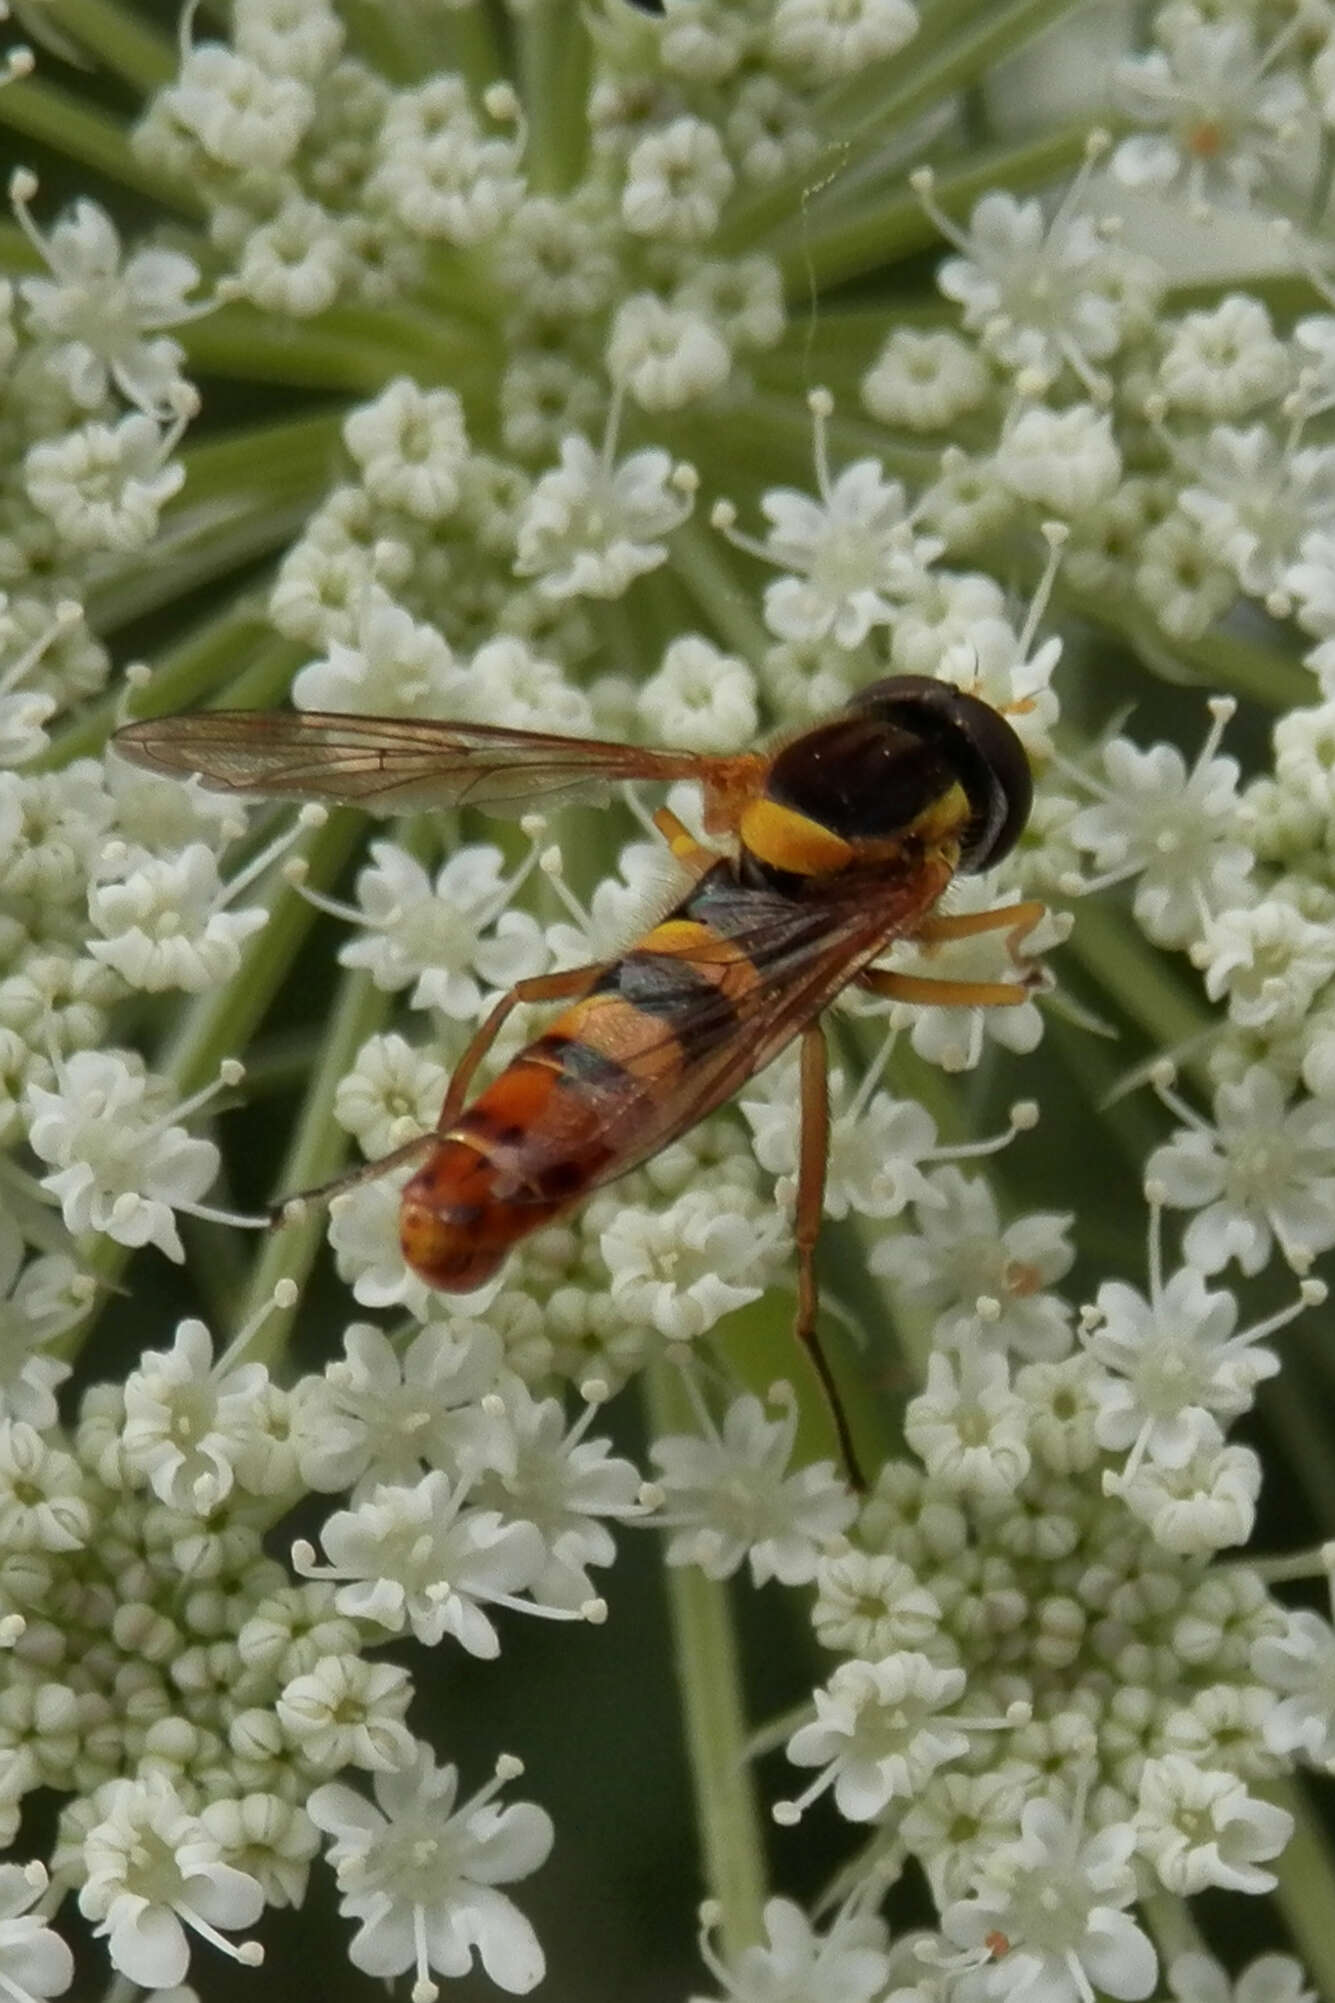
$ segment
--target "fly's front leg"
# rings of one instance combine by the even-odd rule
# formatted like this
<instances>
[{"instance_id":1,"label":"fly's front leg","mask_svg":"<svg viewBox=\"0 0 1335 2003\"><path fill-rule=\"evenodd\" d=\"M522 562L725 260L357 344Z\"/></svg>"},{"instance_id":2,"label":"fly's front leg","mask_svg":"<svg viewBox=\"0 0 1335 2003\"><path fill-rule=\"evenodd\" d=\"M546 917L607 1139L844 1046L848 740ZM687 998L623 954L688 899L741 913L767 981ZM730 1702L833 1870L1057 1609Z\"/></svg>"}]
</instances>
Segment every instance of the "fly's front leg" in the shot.
<instances>
[{"instance_id":1,"label":"fly's front leg","mask_svg":"<svg viewBox=\"0 0 1335 2003\"><path fill-rule=\"evenodd\" d=\"M819 1022L803 1031L800 1054L800 1108L801 1124L794 1234L798 1261L798 1295L794 1334L810 1356L833 1420L841 1456L851 1484L860 1491L865 1485L852 1440L845 1410L816 1331L819 1297L815 1271L815 1253L822 1221L829 1138L829 1113L826 1042Z\"/></svg>"},{"instance_id":2,"label":"fly's front leg","mask_svg":"<svg viewBox=\"0 0 1335 2003\"><path fill-rule=\"evenodd\" d=\"M1004 930L1008 933L1007 944L1011 959L1019 969L1029 965L1022 950L1025 941L1047 914L1047 908L1040 900L1027 900L1014 904L971 913L931 914L921 924L915 936L915 942L931 947L993 931Z\"/></svg>"},{"instance_id":3,"label":"fly's front leg","mask_svg":"<svg viewBox=\"0 0 1335 2003\"><path fill-rule=\"evenodd\" d=\"M894 969L867 968L858 977L858 985L883 998L913 1003L943 1006L1017 1006L1029 1000L1040 974L1037 967L1030 969L1021 950L1023 943L1046 914L1046 907L1036 899L980 912L930 915L914 935L913 944L932 947L994 931L1006 929L1011 960L1024 976L1017 982L969 982L906 974Z\"/></svg>"}]
</instances>

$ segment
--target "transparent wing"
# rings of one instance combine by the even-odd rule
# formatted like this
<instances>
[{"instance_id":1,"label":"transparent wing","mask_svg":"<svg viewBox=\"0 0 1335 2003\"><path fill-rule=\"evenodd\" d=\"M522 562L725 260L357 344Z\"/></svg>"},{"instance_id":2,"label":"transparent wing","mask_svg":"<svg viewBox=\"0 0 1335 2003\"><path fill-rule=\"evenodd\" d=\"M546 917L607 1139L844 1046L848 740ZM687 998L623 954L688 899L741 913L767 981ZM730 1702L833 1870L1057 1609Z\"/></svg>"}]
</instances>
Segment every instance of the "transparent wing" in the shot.
<instances>
[{"instance_id":1,"label":"transparent wing","mask_svg":"<svg viewBox=\"0 0 1335 2003\"><path fill-rule=\"evenodd\" d=\"M520 811L533 800L558 801L593 787L624 781L695 779L708 784L735 785L745 772L764 763L758 756L717 757L462 722L306 711L208 711L140 721L121 728L112 741L118 753L159 774L199 777L210 788L233 793L313 799L355 805L377 813L470 805L496 812Z\"/></svg>"},{"instance_id":2,"label":"transparent wing","mask_svg":"<svg viewBox=\"0 0 1335 2003\"><path fill-rule=\"evenodd\" d=\"M662 1041L679 1043L687 1061L669 1091L648 1092L633 1103L610 1102L604 1138L617 1152L597 1181L608 1183L674 1141L719 1107L784 1050L895 937L910 936L949 880L948 872L926 868L912 881L865 886L861 896L805 904L759 897L752 927L730 932L731 944L743 952L760 977L751 991L729 1006L707 992L664 1023ZM717 965L718 956L707 948L697 956L682 955L686 964ZM652 1050L640 1049L636 1061L653 1073Z\"/></svg>"}]
</instances>

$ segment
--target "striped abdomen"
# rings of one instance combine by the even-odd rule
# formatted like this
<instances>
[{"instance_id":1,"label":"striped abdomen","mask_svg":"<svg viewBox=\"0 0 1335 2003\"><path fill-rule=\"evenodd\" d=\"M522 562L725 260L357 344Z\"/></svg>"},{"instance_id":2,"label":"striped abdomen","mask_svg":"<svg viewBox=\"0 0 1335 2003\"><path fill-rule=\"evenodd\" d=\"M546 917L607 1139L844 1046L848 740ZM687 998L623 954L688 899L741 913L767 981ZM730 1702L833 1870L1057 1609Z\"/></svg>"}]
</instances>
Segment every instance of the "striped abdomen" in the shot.
<instances>
[{"instance_id":1,"label":"striped abdomen","mask_svg":"<svg viewBox=\"0 0 1335 2003\"><path fill-rule=\"evenodd\" d=\"M705 916L712 902L720 919L740 904L729 864L705 878L674 912L605 973L589 996L570 1007L508 1066L457 1119L403 1190L400 1240L407 1263L431 1284L449 1291L471 1291L489 1279L514 1243L568 1212L592 1189L652 1154L681 1122L681 1087L704 1056L736 1038L747 1000L761 978L748 956Z\"/></svg>"}]
</instances>

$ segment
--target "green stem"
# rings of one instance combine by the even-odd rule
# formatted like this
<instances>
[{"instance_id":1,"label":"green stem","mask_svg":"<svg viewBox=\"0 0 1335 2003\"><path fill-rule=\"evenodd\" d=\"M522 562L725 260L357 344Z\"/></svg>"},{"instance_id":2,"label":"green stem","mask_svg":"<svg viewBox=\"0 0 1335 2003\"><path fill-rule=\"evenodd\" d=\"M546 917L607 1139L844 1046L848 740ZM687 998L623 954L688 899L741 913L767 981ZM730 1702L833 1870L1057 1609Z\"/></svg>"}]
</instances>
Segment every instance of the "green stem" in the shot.
<instances>
[{"instance_id":1,"label":"green stem","mask_svg":"<svg viewBox=\"0 0 1335 2003\"><path fill-rule=\"evenodd\" d=\"M281 383L293 389L333 389L363 394L378 389L398 371L427 382L479 380L494 364L466 322L416 310L404 301L390 310L354 306L336 307L311 322L291 322L242 303L229 305L179 330L193 371L248 381Z\"/></svg>"},{"instance_id":2,"label":"green stem","mask_svg":"<svg viewBox=\"0 0 1335 2003\"><path fill-rule=\"evenodd\" d=\"M1335 1852L1301 1782L1271 1782L1268 1792L1274 1800L1296 1817L1294 1832L1277 1867L1279 1882L1276 1895L1317 1996L1335 1997L1335 1930L1330 1923L1330 1914L1335 1908Z\"/></svg>"},{"instance_id":3,"label":"green stem","mask_svg":"<svg viewBox=\"0 0 1335 2003\"><path fill-rule=\"evenodd\" d=\"M194 218L202 214L204 205L192 197L185 183L167 181L158 169L141 161L130 148L122 123L104 113L90 109L72 94L41 81L27 79L0 89L0 126L38 142L69 161L77 162L120 185L148 195L164 207Z\"/></svg>"},{"instance_id":4,"label":"green stem","mask_svg":"<svg viewBox=\"0 0 1335 2003\"><path fill-rule=\"evenodd\" d=\"M1126 1014L1143 1028L1149 1040L1167 1054L1190 1043L1213 1025L1215 1018L1168 967L1162 954L1148 946L1130 919L1104 898L1090 897L1077 904L1075 928L1068 948L1094 979L1102 993L1111 997ZM1189 1055L1182 1061L1203 1078L1207 1075L1198 1055Z\"/></svg>"},{"instance_id":5,"label":"green stem","mask_svg":"<svg viewBox=\"0 0 1335 2003\"><path fill-rule=\"evenodd\" d=\"M530 186L538 193L563 193L574 187L584 169L588 140L586 109L592 50L582 13L563 0L541 0L519 18L519 72L529 136L525 159Z\"/></svg>"},{"instance_id":6,"label":"green stem","mask_svg":"<svg viewBox=\"0 0 1335 2003\"><path fill-rule=\"evenodd\" d=\"M362 1043L382 1025L390 1004L390 995L375 987L369 975L359 971L340 977L333 1009L320 1034L320 1059L310 1078L297 1126L277 1178L276 1197L320 1185L338 1172L345 1156L348 1137L331 1116L338 1081L348 1072ZM281 1227L268 1238L256 1260L237 1319L242 1322L270 1298L279 1280L292 1279L299 1287L304 1283L324 1241L326 1218L323 1203ZM271 1307L246 1348L244 1360L271 1363L282 1354L300 1303L291 1308Z\"/></svg>"},{"instance_id":7,"label":"green stem","mask_svg":"<svg viewBox=\"0 0 1335 2003\"><path fill-rule=\"evenodd\" d=\"M114 0L60 0L59 29L145 96L166 83L177 72L178 56L175 42L155 31Z\"/></svg>"},{"instance_id":8,"label":"green stem","mask_svg":"<svg viewBox=\"0 0 1335 2003\"><path fill-rule=\"evenodd\" d=\"M667 1587L676 1669L693 1783L703 1876L710 1895L720 1906L719 1934L725 1956L730 1960L761 1938L765 1883L765 1858L762 1828L746 1746L746 1730L739 1660L726 1584L708 1579L694 1566L667 1567ZM676 1369L660 1361L649 1368L645 1381L651 1429L658 1436L694 1427Z\"/></svg>"},{"instance_id":9,"label":"green stem","mask_svg":"<svg viewBox=\"0 0 1335 2003\"><path fill-rule=\"evenodd\" d=\"M756 613L753 595L743 588L735 570L716 537L702 529L697 521L690 521L673 534L678 553L678 576L721 638L745 658L753 660L760 658L770 641Z\"/></svg>"}]
</instances>

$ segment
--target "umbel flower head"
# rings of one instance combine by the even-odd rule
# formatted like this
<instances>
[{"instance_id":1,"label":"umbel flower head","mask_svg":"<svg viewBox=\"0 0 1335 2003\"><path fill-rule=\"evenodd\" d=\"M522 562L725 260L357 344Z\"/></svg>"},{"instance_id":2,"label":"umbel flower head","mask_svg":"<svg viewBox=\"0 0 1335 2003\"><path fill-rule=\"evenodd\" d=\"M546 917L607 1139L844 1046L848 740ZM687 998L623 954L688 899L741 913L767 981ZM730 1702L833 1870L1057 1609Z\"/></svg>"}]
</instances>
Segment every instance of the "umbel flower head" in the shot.
<instances>
[{"instance_id":1,"label":"umbel flower head","mask_svg":"<svg viewBox=\"0 0 1335 2003\"><path fill-rule=\"evenodd\" d=\"M223 1955L233 1984L353 1983L431 2003L454 1978L607 1997L709 1991L723 2003L1275 2003L1335 1992L1335 1889L1306 1789L1335 1763L1325 1258L1335 1249L1335 291L1326 167L1335 115L1335 11L1323 0L1171 0L1134 11L1030 0L972 8L888 0L233 0L229 7L9 0L0 92L11 222L0 243L0 1862L0 1989L17 2003L74 1992L208 1994ZM492 1196L584 1187L467 1294L441 1293L402 1256L398 1189L474 1088L481 1025L501 1066L550 1025L539 999L585 1011L511 1075L516 1113L473 1152ZM292 713L287 793L368 799L379 825L162 776L109 747L125 721L215 709ZM860 825L835 737L809 743L827 819L774 788L736 856L738 773L902 675L923 718ZM385 784L364 736L429 723L491 748L487 790ZM671 750L668 797L571 798L588 741ZM680 966L625 954L697 877L739 908L726 955L673 924ZM827 893L851 846L870 891L900 899L863 951L841 945ZM1275 1948L1232 1977L1214 1954L1276 1889ZM763 1007L795 1035L825 1011L827 1112L813 1039L764 1068ZM936 729L947 690L998 713L963 753ZM843 1440L792 1327L795 1290L838 1394ZM348 1138L375 1171L253 1225L345 1167ZM532 1181L535 1108L553 1102L558 1132ZM464 1221L481 1279L492 1210ZM699 1941L665 1933L703 1889ZM698 1842L665 1825L689 1795Z\"/></svg>"}]
</instances>

